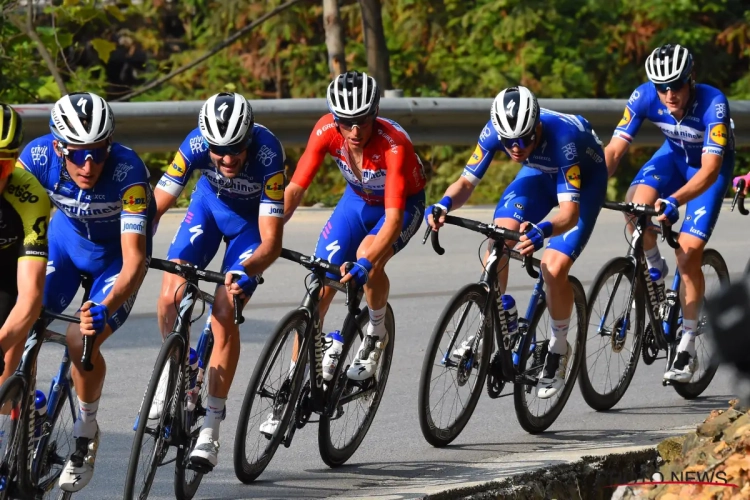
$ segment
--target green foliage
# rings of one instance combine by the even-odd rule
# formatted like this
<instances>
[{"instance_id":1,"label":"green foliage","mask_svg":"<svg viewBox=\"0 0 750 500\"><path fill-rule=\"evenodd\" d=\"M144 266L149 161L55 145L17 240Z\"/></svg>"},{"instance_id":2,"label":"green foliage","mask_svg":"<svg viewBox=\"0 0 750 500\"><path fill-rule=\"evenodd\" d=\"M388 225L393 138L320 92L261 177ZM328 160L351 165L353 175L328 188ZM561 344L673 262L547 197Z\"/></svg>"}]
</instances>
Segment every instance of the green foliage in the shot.
<instances>
[{"instance_id":1,"label":"green foliage","mask_svg":"<svg viewBox=\"0 0 750 500\"><path fill-rule=\"evenodd\" d=\"M505 86L521 83L542 97L587 98L626 98L645 78L642 63L656 45L670 41L687 45L696 57L697 80L723 89L732 99L750 99L750 13L744 0L615 0L608 2L592 0L391 0L383 3L383 18L394 86L403 89L406 96L492 97ZM53 58L70 91L85 89L116 98L134 89L112 88L105 72L111 56L129 40L127 48L147 54L149 64L138 74L144 84L201 56L225 38L284 1L246 2L239 0L185 0L178 2L147 0L134 5L128 1L102 7L99 0L59 0L34 16L35 30ZM220 90L240 92L252 99L321 97L329 81L321 1L304 1L275 17L198 66L134 99L140 101L203 99ZM53 102L61 94L32 41L16 26L25 21L25 6L4 2L0 24L0 100L11 102ZM445 146L419 149L420 155L432 163L427 199L436 199L457 178L474 147ZM359 3L345 0L340 6L349 69L366 69ZM333 204L346 186L333 162L326 160L303 202ZM470 202L493 204L519 167L507 161L496 160ZM631 150L610 185L610 198L622 197L638 167L653 153L652 149ZM144 154L155 182L172 157L172 155ZM289 174L303 151L287 147ZM750 155L738 154L737 173L750 169ZM186 202L191 189L186 189L180 204Z\"/></svg>"}]
</instances>

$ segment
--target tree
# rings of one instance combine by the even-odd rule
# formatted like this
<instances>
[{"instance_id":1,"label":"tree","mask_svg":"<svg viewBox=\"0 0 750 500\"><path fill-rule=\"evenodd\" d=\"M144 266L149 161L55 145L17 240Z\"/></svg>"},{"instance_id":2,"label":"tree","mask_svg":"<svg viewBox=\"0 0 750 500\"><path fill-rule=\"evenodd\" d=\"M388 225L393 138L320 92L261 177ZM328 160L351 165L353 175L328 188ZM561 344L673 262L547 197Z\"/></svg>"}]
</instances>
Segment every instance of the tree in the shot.
<instances>
[{"instance_id":1,"label":"tree","mask_svg":"<svg viewBox=\"0 0 750 500\"><path fill-rule=\"evenodd\" d=\"M323 15L325 30L325 35L328 57L329 69L332 77L342 73L346 72L345 46L343 29L339 11L338 0L323 0Z\"/></svg>"},{"instance_id":2,"label":"tree","mask_svg":"<svg viewBox=\"0 0 750 500\"><path fill-rule=\"evenodd\" d=\"M382 20L381 4L380 0L359 0L361 11L365 50L366 51L368 72L374 77L382 91L392 88L389 55Z\"/></svg>"}]
</instances>

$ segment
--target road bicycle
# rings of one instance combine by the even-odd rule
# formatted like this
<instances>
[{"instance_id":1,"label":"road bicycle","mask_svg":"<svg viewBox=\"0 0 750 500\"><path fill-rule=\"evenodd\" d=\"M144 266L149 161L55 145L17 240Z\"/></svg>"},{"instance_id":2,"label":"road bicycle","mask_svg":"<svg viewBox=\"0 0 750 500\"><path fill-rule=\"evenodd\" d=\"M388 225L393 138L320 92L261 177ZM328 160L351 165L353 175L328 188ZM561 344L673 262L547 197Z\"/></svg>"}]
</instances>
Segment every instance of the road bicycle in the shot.
<instances>
[{"instance_id":1,"label":"road bicycle","mask_svg":"<svg viewBox=\"0 0 750 500\"><path fill-rule=\"evenodd\" d=\"M745 216L750 213L744 206L745 197L744 190L747 182L743 179L739 179L738 183L731 207L731 211L734 211L735 206L738 206L739 213ZM744 270L744 276L750 275L750 260L748 260Z\"/></svg>"},{"instance_id":2,"label":"road bicycle","mask_svg":"<svg viewBox=\"0 0 750 500\"><path fill-rule=\"evenodd\" d=\"M425 353L419 385L418 410L421 430L426 440L435 447L446 446L458 436L467 424L476 406L486 380L487 394L494 399L512 394L501 394L506 384L512 384L516 417L523 429L532 434L541 433L554 423L566 403L575 384L582 346L582 336L586 323L586 299L582 284L573 276L568 277L575 297L568 340L574 349L568 360L564 387L550 399L539 399L534 390L541 375L548 350L550 326L543 276L533 268L540 268L540 261L529 256L524 258L516 251L507 249L506 241L518 241L523 234L505 228L455 216L445 215L445 224L451 224L480 233L493 241L483 272L478 282L465 285L454 294L440 315ZM507 318L501 300L497 273L503 254L522 262L527 272L535 281L525 316L518 318L518 332L509 336ZM440 256L444 254L437 232L428 227L423 240L430 234L433 248ZM441 213L434 211L433 216L438 217ZM449 393L456 393L452 400ZM461 345L468 348L457 350Z\"/></svg>"},{"instance_id":3,"label":"road bicycle","mask_svg":"<svg viewBox=\"0 0 750 500\"><path fill-rule=\"evenodd\" d=\"M661 214L650 205L605 201L604 208L629 214L629 222L634 222L635 230L626 255L612 259L599 271L588 292L588 307L589 321L584 360L579 374L581 394L591 408L600 411L611 409L624 395L632 379L640 356L647 366L660 359L666 359L666 372L671 368L681 337L682 314L679 296L682 281L679 270L675 271L672 287L665 290L657 285L651 278L645 256L642 236L646 230L659 232L672 248L678 248L677 234L664 222L659 231L649 223L651 217ZM687 399L696 398L708 387L718 367L705 336L706 316L702 310L699 320L696 341L698 368L690 383L674 383L662 379L663 386L671 385L678 394ZM708 248L703 253L702 262L706 294L729 283L729 275L726 263L717 250ZM665 351L664 357L658 357L660 351Z\"/></svg>"},{"instance_id":4,"label":"road bicycle","mask_svg":"<svg viewBox=\"0 0 750 500\"><path fill-rule=\"evenodd\" d=\"M197 286L200 280L221 285L225 284L225 274L203 270L193 266L155 258L150 261L149 267L181 276L186 280L175 292L175 302L180 289L184 287L184 293L177 309L178 313L172 332L165 338L158 355L134 425L135 432L128 467L124 495L125 499L138 498L147 498L153 483L157 468L175 462L174 488L176 498L189 499L195 495L204 474L210 472L210 468L191 463L189 457L196 443L206 411L205 406L208 388L208 367L213 345L213 335L210 322L210 308L214 301L214 296L203 291ZM196 349L197 369L191 369L189 362L190 325L196 321L191 319L197 299L209 305L206 324L199 338ZM148 419L164 370L167 370L165 397L155 408L158 418ZM235 325L244 323L241 300L236 294L233 299ZM170 447L176 447L176 457L165 461ZM144 443L144 438L154 442L149 446Z\"/></svg>"},{"instance_id":5,"label":"road bicycle","mask_svg":"<svg viewBox=\"0 0 750 500\"><path fill-rule=\"evenodd\" d=\"M280 444L289 447L297 430L310 423L318 423L318 441L321 458L330 468L342 465L354 454L364 438L375 416L386 386L395 342L395 322L391 305L387 304L385 323L389 339L382 352L376 374L362 382L348 379L346 372L357 354L355 350L363 337L369 318L368 308L359 309L364 290L352 280L344 284L339 283L340 267L318 257L305 255L282 248L281 257L306 267L311 273L305 278L306 292L300 306L284 316L266 343L253 372L242 404L234 447L234 465L236 477L244 483L251 483L264 471ZM320 293L325 285L345 293L348 312L341 330L343 345L334 371L329 381L324 378L322 363L326 349L330 348L321 329L319 310ZM260 432L260 424L271 414L280 422L271 437ZM311 420L312 414L318 414L318 420ZM326 273L337 277L332 280Z\"/></svg>"}]
</instances>

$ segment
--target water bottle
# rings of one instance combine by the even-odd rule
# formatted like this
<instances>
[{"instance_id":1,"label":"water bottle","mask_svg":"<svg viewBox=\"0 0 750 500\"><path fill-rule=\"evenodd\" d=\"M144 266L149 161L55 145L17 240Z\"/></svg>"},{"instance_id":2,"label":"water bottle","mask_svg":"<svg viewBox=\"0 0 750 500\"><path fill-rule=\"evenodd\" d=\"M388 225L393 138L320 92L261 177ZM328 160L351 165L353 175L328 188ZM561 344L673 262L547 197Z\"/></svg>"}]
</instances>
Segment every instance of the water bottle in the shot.
<instances>
[{"instance_id":1,"label":"water bottle","mask_svg":"<svg viewBox=\"0 0 750 500\"><path fill-rule=\"evenodd\" d=\"M45 393L37 389L35 392L35 397L34 434L33 441L35 445L38 442L42 434L43 426L46 420L47 406L47 401Z\"/></svg>"},{"instance_id":2,"label":"water bottle","mask_svg":"<svg viewBox=\"0 0 750 500\"><path fill-rule=\"evenodd\" d=\"M190 346L189 355L188 381L189 379L186 401L186 407L188 411L193 411L195 407L198 392L196 384L198 372L198 356L196 351Z\"/></svg>"},{"instance_id":3,"label":"water bottle","mask_svg":"<svg viewBox=\"0 0 750 500\"><path fill-rule=\"evenodd\" d=\"M511 295L502 295L501 300L504 311L509 336L512 336L516 334L518 330L518 314L515 301Z\"/></svg>"},{"instance_id":4,"label":"water bottle","mask_svg":"<svg viewBox=\"0 0 750 500\"><path fill-rule=\"evenodd\" d=\"M323 365L323 379L329 382L333 377L343 345L343 338L341 335L339 329L326 335L326 341L329 345L324 354L322 365Z\"/></svg>"}]
</instances>

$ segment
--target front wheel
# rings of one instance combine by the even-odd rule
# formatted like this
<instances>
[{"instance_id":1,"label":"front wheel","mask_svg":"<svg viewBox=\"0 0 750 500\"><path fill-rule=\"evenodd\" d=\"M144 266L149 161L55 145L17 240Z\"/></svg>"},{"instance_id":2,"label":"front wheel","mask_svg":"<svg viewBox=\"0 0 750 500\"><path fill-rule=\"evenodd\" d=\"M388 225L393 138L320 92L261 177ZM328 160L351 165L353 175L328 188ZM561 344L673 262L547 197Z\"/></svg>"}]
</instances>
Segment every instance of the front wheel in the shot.
<instances>
[{"instance_id":1,"label":"front wheel","mask_svg":"<svg viewBox=\"0 0 750 500\"><path fill-rule=\"evenodd\" d=\"M610 261L600 270L590 288L587 307L588 321L581 357L581 365L579 375L579 388L586 403L594 410L603 411L611 409L624 395L636 370L642 345L644 326L644 301L643 294L635 293L638 287L635 272L636 267L629 258L619 257Z\"/></svg>"},{"instance_id":2,"label":"front wheel","mask_svg":"<svg viewBox=\"0 0 750 500\"><path fill-rule=\"evenodd\" d=\"M73 436L73 428L78 414L77 401L70 383L58 383L59 391L55 396L54 408L50 407L47 412L51 416L49 431L47 435L40 440L37 454L41 459L39 466L39 478L37 482L40 489L46 491L45 498L52 498L54 491L58 486L58 480L69 457L75 449L75 440ZM59 490L57 499L66 499L71 497L72 493Z\"/></svg>"},{"instance_id":3,"label":"front wheel","mask_svg":"<svg viewBox=\"0 0 750 500\"><path fill-rule=\"evenodd\" d=\"M588 320L585 292L579 280L570 275L568 279L573 290L574 302L567 339L573 349L567 360L564 386L550 399L538 399L536 386L519 383L514 384L514 404L517 418L523 429L532 434L541 433L554 423L564 407L576 382L582 356L584 339ZM546 301L540 301L529 328L527 340L520 345L528 346L519 353L519 370L524 376L537 379L541 377L548 346L550 331L550 317L548 313Z\"/></svg>"},{"instance_id":4,"label":"front wheel","mask_svg":"<svg viewBox=\"0 0 750 500\"><path fill-rule=\"evenodd\" d=\"M169 439L177 430L172 428L175 424L180 388L176 387L184 364L186 347L182 337L174 333L169 335L163 343L155 364L137 419L126 479L124 498L128 500L135 498L147 498L157 470L167 453L170 445ZM156 398L160 380L165 372L166 387L161 398ZM154 399L157 399L153 414L155 418L149 419Z\"/></svg>"},{"instance_id":5,"label":"front wheel","mask_svg":"<svg viewBox=\"0 0 750 500\"><path fill-rule=\"evenodd\" d=\"M306 349L300 351L310 320L308 312L303 309L297 309L287 314L279 323L275 331L268 339L254 369L245 394L240 412L234 446L234 468L237 478L242 482L248 484L255 480L265 469L275 453L286 432L301 390L307 361ZM261 425L271 417L277 422L275 429L270 436L260 431ZM295 350L297 350L296 362L293 362Z\"/></svg>"},{"instance_id":6,"label":"front wheel","mask_svg":"<svg viewBox=\"0 0 750 500\"><path fill-rule=\"evenodd\" d=\"M702 305L699 315L698 324L698 333L696 337L696 354L698 367L690 382L686 383L673 383L672 386L679 395L686 399L694 399L704 392L712 380L718 368L718 361L712 350L711 343L705 336L707 321L705 309ZM705 286L704 291L704 296L715 295L719 289L728 286L730 281L728 269L726 263L718 251L711 249L706 249L703 254L702 265Z\"/></svg>"},{"instance_id":7,"label":"front wheel","mask_svg":"<svg viewBox=\"0 0 750 500\"><path fill-rule=\"evenodd\" d=\"M436 325L424 356L419 386L418 411L421 431L427 442L436 447L446 446L460 434L468 422L476 406L486 379L492 348L492 321L485 318L484 312L489 293L483 286L473 283L462 287L446 305Z\"/></svg>"},{"instance_id":8,"label":"front wheel","mask_svg":"<svg viewBox=\"0 0 750 500\"><path fill-rule=\"evenodd\" d=\"M369 309L364 307L355 324L351 320L344 328L343 334L345 341L332 380L337 381L330 390L331 400L327 406L333 410L333 414L321 415L318 430L319 451L322 459L329 467L336 467L345 463L356 451L366 435L374 418L385 390L390 369L395 341L395 319L390 304L387 304L385 327L388 334L388 342L382 352L376 372L372 377L363 381L352 381L345 373L354 360L362 340L362 334L365 330L369 321Z\"/></svg>"},{"instance_id":9,"label":"front wheel","mask_svg":"<svg viewBox=\"0 0 750 500\"><path fill-rule=\"evenodd\" d=\"M24 393L24 383L20 377L14 375L5 381L0 389L0 436L0 500L14 498L13 490L18 478L18 469L22 464L17 463L20 455L19 450L22 445L23 421L21 417L21 405Z\"/></svg>"}]
</instances>

